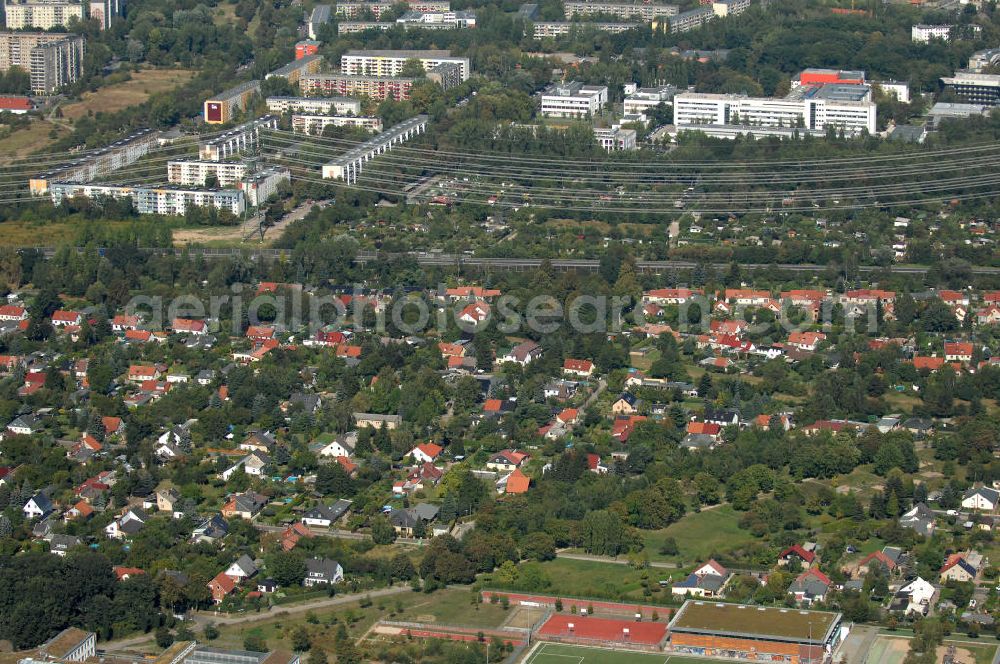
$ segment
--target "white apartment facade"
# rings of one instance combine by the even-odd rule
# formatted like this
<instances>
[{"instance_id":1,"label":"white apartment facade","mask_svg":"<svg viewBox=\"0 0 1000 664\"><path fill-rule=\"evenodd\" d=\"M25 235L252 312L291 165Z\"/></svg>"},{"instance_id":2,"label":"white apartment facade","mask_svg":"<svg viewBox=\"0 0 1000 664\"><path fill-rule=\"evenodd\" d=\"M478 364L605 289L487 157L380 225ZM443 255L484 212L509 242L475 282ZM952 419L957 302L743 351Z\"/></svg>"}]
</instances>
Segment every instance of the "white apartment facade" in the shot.
<instances>
[{"instance_id":1,"label":"white apartment facade","mask_svg":"<svg viewBox=\"0 0 1000 664\"><path fill-rule=\"evenodd\" d=\"M290 171L283 167L272 166L250 175L238 184L238 188L243 191L248 206L257 207L268 200L272 195L276 194L281 183L290 182Z\"/></svg>"},{"instance_id":2,"label":"white apartment facade","mask_svg":"<svg viewBox=\"0 0 1000 664\"><path fill-rule=\"evenodd\" d=\"M723 17L742 14L750 8L751 0L714 0L712 3L712 10L716 17Z\"/></svg>"},{"instance_id":3,"label":"white apartment facade","mask_svg":"<svg viewBox=\"0 0 1000 664\"><path fill-rule=\"evenodd\" d=\"M104 184L62 183L52 183L48 189L54 205L60 205L64 199L75 197L96 198L107 197L117 199L131 198L138 213L143 214L184 215L189 207L211 207L221 210L227 210L236 216L245 212L245 202L243 192L237 189L222 189L218 190L188 189L179 186L139 187Z\"/></svg>"},{"instance_id":4,"label":"white apartment facade","mask_svg":"<svg viewBox=\"0 0 1000 664\"><path fill-rule=\"evenodd\" d=\"M20 30L33 28L45 30L60 27L68 27L72 19L79 21L84 21L84 3L54 2L33 0L29 2L4 3L4 7L6 28L12 30Z\"/></svg>"},{"instance_id":5,"label":"white apartment facade","mask_svg":"<svg viewBox=\"0 0 1000 664\"><path fill-rule=\"evenodd\" d=\"M533 36L538 39L568 35L574 30L580 31L590 29L610 34L619 34L640 27L642 23L628 22L617 23L595 22L561 21L559 22L532 22Z\"/></svg>"},{"instance_id":6,"label":"white apartment facade","mask_svg":"<svg viewBox=\"0 0 1000 664\"><path fill-rule=\"evenodd\" d=\"M940 39L946 41L950 39L951 33L954 25L936 25L918 24L911 27L911 38L912 42L921 43L926 43L933 39Z\"/></svg>"},{"instance_id":7,"label":"white apartment facade","mask_svg":"<svg viewBox=\"0 0 1000 664\"><path fill-rule=\"evenodd\" d=\"M344 127L359 127L374 132L382 131L383 123L379 117L363 116L323 115L300 114L292 114L291 119L292 132L314 135L321 134L327 126Z\"/></svg>"},{"instance_id":8,"label":"white apartment facade","mask_svg":"<svg viewBox=\"0 0 1000 664\"><path fill-rule=\"evenodd\" d=\"M541 114L546 117L567 118L584 118L593 116L600 112L608 102L608 86L590 86L577 82L552 85L541 95Z\"/></svg>"},{"instance_id":9,"label":"white apartment facade","mask_svg":"<svg viewBox=\"0 0 1000 664\"><path fill-rule=\"evenodd\" d=\"M361 111L361 103L359 99L339 96L335 97L267 97L266 103L270 113L282 114L287 112L298 113L338 115L359 115Z\"/></svg>"},{"instance_id":10,"label":"white apartment facade","mask_svg":"<svg viewBox=\"0 0 1000 664\"><path fill-rule=\"evenodd\" d=\"M571 0L564 3L564 14L566 19L571 19L575 16L611 15L624 20L630 20L639 19L650 24L654 19L676 16L679 12L679 6L671 4L659 4L640 2Z\"/></svg>"},{"instance_id":11,"label":"white apartment facade","mask_svg":"<svg viewBox=\"0 0 1000 664\"><path fill-rule=\"evenodd\" d=\"M187 186L205 186L208 176L215 176L219 187L233 187L247 175L247 165L242 162L229 162L201 160L177 160L169 161L167 166L169 183Z\"/></svg>"},{"instance_id":12,"label":"white apartment facade","mask_svg":"<svg viewBox=\"0 0 1000 664\"><path fill-rule=\"evenodd\" d=\"M362 75L382 77L399 77L408 61L417 60L426 72L441 64L452 63L458 66L462 82L468 80L470 73L470 58L452 57L450 51L442 50L351 50L341 56L341 70L344 75Z\"/></svg>"}]
</instances>

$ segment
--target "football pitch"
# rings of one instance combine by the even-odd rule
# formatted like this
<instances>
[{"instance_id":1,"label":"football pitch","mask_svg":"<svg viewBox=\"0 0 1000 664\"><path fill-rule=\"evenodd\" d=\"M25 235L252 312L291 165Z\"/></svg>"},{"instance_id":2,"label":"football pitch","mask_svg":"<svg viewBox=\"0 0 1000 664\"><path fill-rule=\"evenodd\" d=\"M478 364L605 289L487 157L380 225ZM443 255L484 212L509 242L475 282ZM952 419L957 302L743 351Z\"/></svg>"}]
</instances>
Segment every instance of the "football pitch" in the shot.
<instances>
[{"instance_id":1,"label":"football pitch","mask_svg":"<svg viewBox=\"0 0 1000 664\"><path fill-rule=\"evenodd\" d=\"M651 653L621 650L614 650L594 647L549 643L542 642L535 647L524 661L524 664L710 664L722 661L662 653Z\"/></svg>"}]
</instances>

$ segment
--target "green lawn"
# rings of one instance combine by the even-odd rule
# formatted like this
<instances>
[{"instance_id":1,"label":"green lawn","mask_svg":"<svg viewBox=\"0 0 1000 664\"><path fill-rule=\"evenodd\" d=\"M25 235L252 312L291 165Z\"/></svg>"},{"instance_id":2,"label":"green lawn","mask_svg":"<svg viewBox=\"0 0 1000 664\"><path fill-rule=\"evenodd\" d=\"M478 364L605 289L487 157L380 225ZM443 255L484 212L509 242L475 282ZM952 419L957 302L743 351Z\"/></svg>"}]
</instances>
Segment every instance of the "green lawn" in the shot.
<instances>
[{"instance_id":1,"label":"green lawn","mask_svg":"<svg viewBox=\"0 0 1000 664\"><path fill-rule=\"evenodd\" d=\"M471 590L459 589L446 589L430 594L405 592L390 597L374 598L371 607L361 607L359 603L317 609L310 612L300 611L283 615L279 613L262 615L259 621L235 624L219 624L220 637L207 643L215 647L240 649L247 633L254 633L264 638L269 648L292 649L292 633L298 625L304 627L316 646L332 653L337 627L342 623L346 625L351 636L359 637L379 619L465 626L485 629L499 627L509 614L500 605L472 604L473 595ZM297 611L293 604L282 607L282 611Z\"/></svg>"},{"instance_id":2,"label":"green lawn","mask_svg":"<svg viewBox=\"0 0 1000 664\"><path fill-rule=\"evenodd\" d=\"M525 659L525 664L710 664L723 661L677 655L670 655L666 653L650 653L607 649L583 646L549 643L542 643Z\"/></svg>"},{"instance_id":3,"label":"green lawn","mask_svg":"<svg viewBox=\"0 0 1000 664\"><path fill-rule=\"evenodd\" d=\"M753 539L751 532L739 528L738 523L740 516L730 505L724 505L717 508L687 515L677 522L664 529L644 532L645 551L651 560L663 560L688 564L707 559L713 555L730 551L744 545ZM666 537L673 537L677 543L680 554L676 556L665 556L659 553L661 547Z\"/></svg>"},{"instance_id":4,"label":"green lawn","mask_svg":"<svg viewBox=\"0 0 1000 664\"><path fill-rule=\"evenodd\" d=\"M642 577L645 572L654 591L653 596L645 599L654 602L661 603L670 597L659 591L656 583L657 575L666 570L637 570L626 565L561 558L538 564L545 576L550 582L549 586L538 591L544 594L586 598L588 597L614 599L643 600L642 587Z\"/></svg>"}]
</instances>

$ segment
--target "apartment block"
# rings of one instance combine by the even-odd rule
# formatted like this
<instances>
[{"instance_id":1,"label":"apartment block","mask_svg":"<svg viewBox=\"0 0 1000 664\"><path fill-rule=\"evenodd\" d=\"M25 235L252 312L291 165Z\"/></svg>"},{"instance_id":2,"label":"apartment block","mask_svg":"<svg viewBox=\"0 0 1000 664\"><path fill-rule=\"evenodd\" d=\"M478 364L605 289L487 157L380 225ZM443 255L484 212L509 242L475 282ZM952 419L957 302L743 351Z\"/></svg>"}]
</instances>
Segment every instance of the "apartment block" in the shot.
<instances>
[{"instance_id":1,"label":"apartment block","mask_svg":"<svg viewBox=\"0 0 1000 664\"><path fill-rule=\"evenodd\" d=\"M66 2L62 0L55 2L44 0L9 0L4 3L5 21L6 28L10 30L21 30L33 28L44 30L67 27L73 19L80 21L84 20L84 5L80 2Z\"/></svg>"},{"instance_id":2,"label":"apartment block","mask_svg":"<svg viewBox=\"0 0 1000 664\"><path fill-rule=\"evenodd\" d=\"M367 97L377 101L388 99L404 100L409 98L409 94L415 79L411 78L337 74L317 74L302 77L299 82L302 93L308 95L331 95Z\"/></svg>"},{"instance_id":3,"label":"apartment block","mask_svg":"<svg viewBox=\"0 0 1000 664\"><path fill-rule=\"evenodd\" d=\"M396 27L397 23L389 22L365 21L339 21L337 24L337 31L338 35L355 34L370 30L375 30L386 31Z\"/></svg>"},{"instance_id":4,"label":"apartment block","mask_svg":"<svg viewBox=\"0 0 1000 664\"><path fill-rule=\"evenodd\" d=\"M287 168L278 166L269 166L247 176L238 184L238 188L244 193L247 205L251 207L257 207L266 202L269 198L277 193L279 186L283 183L290 182L291 174Z\"/></svg>"},{"instance_id":5,"label":"apartment block","mask_svg":"<svg viewBox=\"0 0 1000 664\"><path fill-rule=\"evenodd\" d=\"M604 86L590 86L577 82L551 85L541 96L541 115L548 117L575 118L584 118L596 115L608 102L608 88Z\"/></svg>"},{"instance_id":6,"label":"apartment block","mask_svg":"<svg viewBox=\"0 0 1000 664\"><path fill-rule=\"evenodd\" d=\"M333 97L267 97L266 103L270 113L281 114L288 112L325 115L361 115L361 103L359 99L346 97L335 96Z\"/></svg>"},{"instance_id":7,"label":"apartment block","mask_svg":"<svg viewBox=\"0 0 1000 664\"><path fill-rule=\"evenodd\" d=\"M204 116L206 124L223 124L232 120L236 114L242 111L253 96L260 92L260 80L252 80L236 86L204 101Z\"/></svg>"},{"instance_id":8,"label":"apartment block","mask_svg":"<svg viewBox=\"0 0 1000 664\"><path fill-rule=\"evenodd\" d=\"M30 74L32 90L37 94L50 94L65 86L78 80L81 74L85 42L83 36L41 32L5 32L0 32L0 72L5 72L12 67L19 67Z\"/></svg>"},{"instance_id":9,"label":"apartment block","mask_svg":"<svg viewBox=\"0 0 1000 664\"><path fill-rule=\"evenodd\" d=\"M143 129L109 145L79 158L68 164L33 176L29 181L29 189L32 195L42 195L47 194L51 183L60 181L89 182L99 177L105 176L131 165L147 154L158 143L158 132L151 129Z\"/></svg>"},{"instance_id":10,"label":"apartment block","mask_svg":"<svg viewBox=\"0 0 1000 664\"><path fill-rule=\"evenodd\" d=\"M534 38L556 37L568 35L573 31L593 30L610 34L619 34L641 26L641 23L629 22L617 23L565 21L561 22L536 22L532 23Z\"/></svg>"},{"instance_id":11,"label":"apartment block","mask_svg":"<svg viewBox=\"0 0 1000 664\"><path fill-rule=\"evenodd\" d=\"M210 177L214 177L219 187L225 188L234 187L247 175L248 167L246 163L242 162L210 161L206 160L176 160L167 162L168 183L189 186L197 186L204 187Z\"/></svg>"},{"instance_id":12,"label":"apartment block","mask_svg":"<svg viewBox=\"0 0 1000 664\"><path fill-rule=\"evenodd\" d=\"M53 204L59 205L66 199L76 197L95 198L110 197L118 200L130 197L137 212L143 214L184 215L190 207L210 207L239 215L245 211L245 201L243 192L238 189L192 189L173 185L153 187L129 186L109 184L96 184L61 182L50 185L50 192Z\"/></svg>"},{"instance_id":13,"label":"apartment block","mask_svg":"<svg viewBox=\"0 0 1000 664\"><path fill-rule=\"evenodd\" d=\"M403 143L417 136L425 131L429 117L425 115L419 115L402 122L375 136L364 143L323 165L322 170L322 178L327 179L340 179L345 181L349 184L356 183L365 163L386 152L391 151L394 145Z\"/></svg>"},{"instance_id":14,"label":"apartment block","mask_svg":"<svg viewBox=\"0 0 1000 664\"><path fill-rule=\"evenodd\" d=\"M694 9L679 13L669 19L670 29L670 33L680 33L699 28L707 22L717 17L711 6L702 6Z\"/></svg>"},{"instance_id":15,"label":"apartment block","mask_svg":"<svg viewBox=\"0 0 1000 664\"><path fill-rule=\"evenodd\" d=\"M633 129L626 129L616 125L609 128L594 128L594 136L598 143L607 151L632 150L636 149L637 139L637 132Z\"/></svg>"},{"instance_id":16,"label":"apartment block","mask_svg":"<svg viewBox=\"0 0 1000 664\"><path fill-rule=\"evenodd\" d=\"M324 57L319 54L311 54L294 60L281 67L266 74L265 79L278 78L284 78L292 85L297 85L302 76L320 72Z\"/></svg>"},{"instance_id":17,"label":"apartment block","mask_svg":"<svg viewBox=\"0 0 1000 664\"><path fill-rule=\"evenodd\" d=\"M1000 105L1000 75L958 71L952 77L942 77L941 81L945 88L952 90L966 103L994 106Z\"/></svg>"},{"instance_id":18,"label":"apartment block","mask_svg":"<svg viewBox=\"0 0 1000 664\"><path fill-rule=\"evenodd\" d=\"M458 65L461 81L467 80L470 73L470 62L468 58L454 57L447 50L350 50L341 57L341 72L350 75L364 75L382 77L398 77L408 61L417 60L426 71L430 71L442 64L453 64Z\"/></svg>"},{"instance_id":19,"label":"apartment block","mask_svg":"<svg viewBox=\"0 0 1000 664\"><path fill-rule=\"evenodd\" d=\"M679 14L679 9L677 5L635 1L601 1L571 0L564 3L564 14L567 19L598 15L614 16L624 20L640 20L650 23L657 19L668 18Z\"/></svg>"},{"instance_id":20,"label":"apartment block","mask_svg":"<svg viewBox=\"0 0 1000 664\"><path fill-rule=\"evenodd\" d=\"M396 3L381 1L350 1L346 2L338 2L336 6L336 17L351 20L370 13L377 22L383 13L391 9ZM414 0L405 3L409 10L420 12L445 12L450 11L450 0Z\"/></svg>"},{"instance_id":21,"label":"apartment block","mask_svg":"<svg viewBox=\"0 0 1000 664\"><path fill-rule=\"evenodd\" d=\"M751 0L713 0L711 4L713 12L716 17L720 17L735 16L743 13L749 9L751 4Z\"/></svg>"},{"instance_id":22,"label":"apartment block","mask_svg":"<svg viewBox=\"0 0 1000 664\"><path fill-rule=\"evenodd\" d=\"M306 39L296 43L295 48L295 55L296 59L301 59L307 56L317 54L321 42L314 40Z\"/></svg>"},{"instance_id":23,"label":"apartment block","mask_svg":"<svg viewBox=\"0 0 1000 664\"><path fill-rule=\"evenodd\" d=\"M115 19L123 15L123 4L122 0L90 0L89 5L89 12L90 18L97 21L101 30L105 30L109 28Z\"/></svg>"},{"instance_id":24,"label":"apartment block","mask_svg":"<svg viewBox=\"0 0 1000 664\"><path fill-rule=\"evenodd\" d=\"M293 132L313 135L320 135L327 126L344 127L359 127L374 132L382 131L383 125L381 119L377 117L364 116L294 114L290 117Z\"/></svg>"},{"instance_id":25,"label":"apartment block","mask_svg":"<svg viewBox=\"0 0 1000 664\"><path fill-rule=\"evenodd\" d=\"M331 5L321 4L314 7L307 24L308 37L312 40L317 40L319 31L322 25L329 23L332 17L332 9Z\"/></svg>"},{"instance_id":26,"label":"apartment block","mask_svg":"<svg viewBox=\"0 0 1000 664\"><path fill-rule=\"evenodd\" d=\"M946 41L950 40L952 31L955 26L951 25L936 25L918 24L911 27L911 38L912 42L921 43L926 43L933 39L940 39Z\"/></svg>"},{"instance_id":27,"label":"apartment block","mask_svg":"<svg viewBox=\"0 0 1000 664\"><path fill-rule=\"evenodd\" d=\"M260 131L267 129L277 129L279 118L275 115L267 115L234 128L214 138L199 143L199 160L221 161L255 148L258 142Z\"/></svg>"}]
</instances>

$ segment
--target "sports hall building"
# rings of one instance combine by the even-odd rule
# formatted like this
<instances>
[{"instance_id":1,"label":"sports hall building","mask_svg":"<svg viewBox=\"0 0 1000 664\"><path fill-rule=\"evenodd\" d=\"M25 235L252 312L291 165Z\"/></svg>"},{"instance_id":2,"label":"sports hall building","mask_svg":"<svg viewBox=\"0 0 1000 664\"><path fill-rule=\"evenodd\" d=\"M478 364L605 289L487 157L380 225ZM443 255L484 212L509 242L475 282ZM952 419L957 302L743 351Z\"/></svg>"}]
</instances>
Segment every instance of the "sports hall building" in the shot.
<instances>
[{"instance_id":1,"label":"sports hall building","mask_svg":"<svg viewBox=\"0 0 1000 664\"><path fill-rule=\"evenodd\" d=\"M783 662L789 664L822 664L832 660L833 652L849 631L842 624L842 613L752 606L688 600L669 623L670 645L672 652L724 658L736 658L761 662Z\"/></svg>"}]
</instances>

